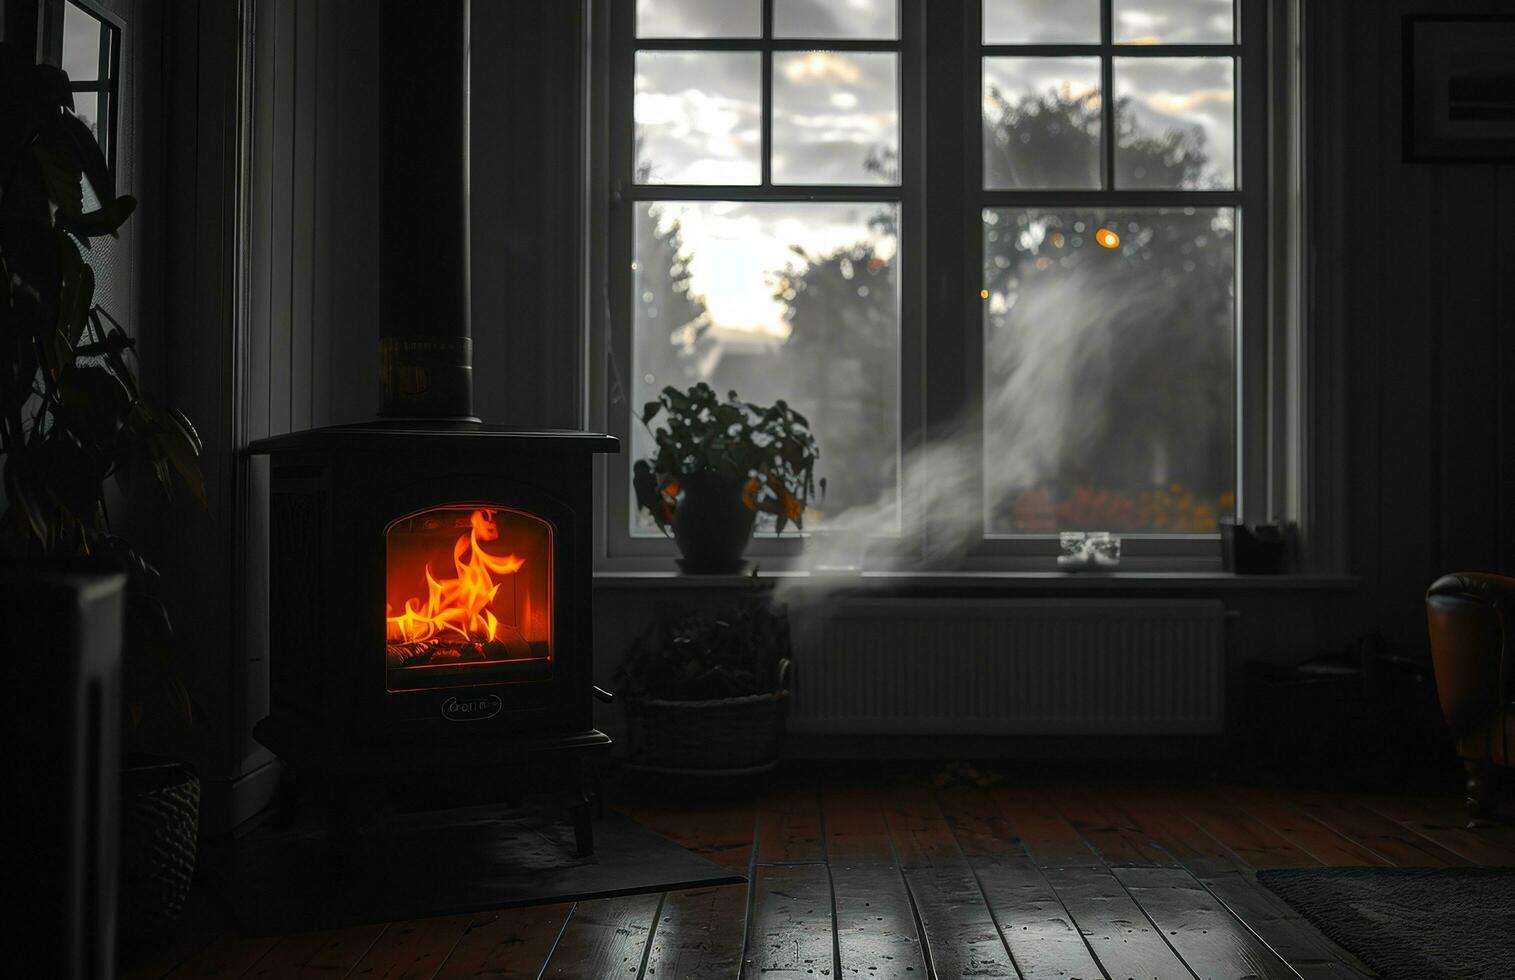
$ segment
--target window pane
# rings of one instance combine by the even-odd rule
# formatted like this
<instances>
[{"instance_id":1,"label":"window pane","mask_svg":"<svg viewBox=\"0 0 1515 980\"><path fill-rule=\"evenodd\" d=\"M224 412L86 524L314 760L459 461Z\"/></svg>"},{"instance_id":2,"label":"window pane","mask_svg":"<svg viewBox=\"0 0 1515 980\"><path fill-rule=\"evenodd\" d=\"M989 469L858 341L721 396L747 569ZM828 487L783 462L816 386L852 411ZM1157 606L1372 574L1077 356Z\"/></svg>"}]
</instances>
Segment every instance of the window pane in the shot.
<instances>
[{"instance_id":1,"label":"window pane","mask_svg":"<svg viewBox=\"0 0 1515 980\"><path fill-rule=\"evenodd\" d=\"M636 34L643 38L733 38L761 37L761 0L636 0Z\"/></svg>"},{"instance_id":2,"label":"window pane","mask_svg":"<svg viewBox=\"0 0 1515 980\"><path fill-rule=\"evenodd\" d=\"M773 54L773 140L772 177L775 184L897 184L899 127L897 55L885 52L850 52L802 51Z\"/></svg>"},{"instance_id":3,"label":"window pane","mask_svg":"<svg viewBox=\"0 0 1515 980\"><path fill-rule=\"evenodd\" d=\"M1113 68L1118 138L1116 149L1116 187L1121 188L1233 189L1236 185L1234 165L1234 103L1233 58L1115 58Z\"/></svg>"},{"instance_id":4,"label":"window pane","mask_svg":"<svg viewBox=\"0 0 1515 980\"><path fill-rule=\"evenodd\" d=\"M101 77L100 48L102 22L72 3L63 3L63 30L61 66L72 81L92 81Z\"/></svg>"},{"instance_id":5,"label":"window pane","mask_svg":"<svg viewBox=\"0 0 1515 980\"><path fill-rule=\"evenodd\" d=\"M744 400L768 405L782 398L810 419L821 453L815 477L827 479L826 494L806 516L805 530L825 529L825 515L882 500L892 513L899 447L897 205L888 203L666 202L638 204L634 228L633 375L629 410L633 412L667 386L685 387L703 379L723 395L734 388ZM653 450L650 433L634 418L627 467ZM659 533L633 505L632 534Z\"/></svg>"},{"instance_id":6,"label":"window pane","mask_svg":"<svg viewBox=\"0 0 1515 980\"><path fill-rule=\"evenodd\" d=\"M761 180L761 66L756 52L638 51L636 57L635 100L636 178L638 183L755 184Z\"/></svg>"},{"instance_id":7,"label":"window pane","mask_svg":"<svg viewBox=\"0 0 1515 980\"><path fill-rule=\"evenodd\" d=\"M983 41L987 44L1059 43L1100 43L1100 0L983 0Z\"/></svg>"},{"instance_id":8,"label":"window pane","mask_svg":"<svg viewBox=\"0 0 1515 980\"><path fill-rule=\"evenodd\" d=\"M1115 43L1146 44L1211 43L1228 44L1234 42L1233 0L1113 0L1113 29Z\"/></svg>"},{"instance_id":9,"label":"window pane","mask_svg":"<svg viewBox=\"0 0 1515 980\"><path fill-rule=\"evenodd\" d=\"M1101 179L1100 59L1094 58L993 57L983 59L983 150L985 187L991 189L1020 188L1100 188Z\"/></svg>"},{"instance_id":10,"label":"window pane","mask_svg":"<svg viewBox=\"0 0 1515 980\"><path fill-rule=\"evenodd\" d=\"M774 0L774 37L791 38L894 40L898 37L897 16L897 0L845 0L839 3L834 0Z\"/></svg>"},{"instance_id":11,"label":"window pane","mask_svg":"<svg viewBox=\"0 0 1515 980\"><path fill-rule=\"evenodd\" d=\"M76 115L90 128L98 143L100 139L98 108L98 93L74 92L73 97Z\"/></svg>"},{"instance_id":12,"label":"window pane","mask_svg":"<svg viewBox=\"0 0 1515 980\"><path fill-rule=\"evenodd\" d=\"M983 211L984 254L985 436L986 527L996 535L1080 529L1132 532L1212 532L1235 508L1236 211L1230 208L1070 209L996 208Z\"/></svg>"}]
</instances>

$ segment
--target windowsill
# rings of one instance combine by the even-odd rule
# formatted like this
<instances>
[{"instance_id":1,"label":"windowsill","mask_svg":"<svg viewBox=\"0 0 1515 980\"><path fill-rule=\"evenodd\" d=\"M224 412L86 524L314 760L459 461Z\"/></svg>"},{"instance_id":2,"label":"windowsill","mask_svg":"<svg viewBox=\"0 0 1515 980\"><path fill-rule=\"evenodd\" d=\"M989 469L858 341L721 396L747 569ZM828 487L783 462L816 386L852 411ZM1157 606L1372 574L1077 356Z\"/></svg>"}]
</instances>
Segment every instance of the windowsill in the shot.
<instances>
[{"instance_id":1,"label":"windowsill","mask_svg":"<svg viewBox=\"0 0 1515 980\"><path fill-rule=\"evenodd\" d=\"M1152 572L1130 571L1102 572L1012 571L873 571L857 573L814 573L806 571L760 571L755 578L762 584L820 590L869 591L1089 592L1302 591L1345 591L1356 587L1360 581L1356 576L1339 574L1287 574L1265 575L1216 572ZM593 573L595 590L738 588L752 583L753 575L692 575L670 570L604 570Z\"/></svg>"}]
</instances>

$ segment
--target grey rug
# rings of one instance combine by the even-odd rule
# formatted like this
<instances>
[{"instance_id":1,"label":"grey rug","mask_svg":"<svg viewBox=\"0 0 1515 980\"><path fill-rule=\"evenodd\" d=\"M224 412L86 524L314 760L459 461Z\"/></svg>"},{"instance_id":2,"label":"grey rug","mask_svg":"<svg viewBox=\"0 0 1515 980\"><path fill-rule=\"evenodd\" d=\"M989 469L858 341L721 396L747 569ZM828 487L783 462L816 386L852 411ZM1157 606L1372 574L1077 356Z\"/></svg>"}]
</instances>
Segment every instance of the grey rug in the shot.
<instances>
[{"instance_id":1,"label":"grey rug","mask_svg":"<svg viewBox=\"0 0 1515 980\"><path fill-rule=\"evenodd\" d=\"M1338 869L1275 869L1258 871L1257 879L1330 937L1388 980L1462 980L1515 978L1515 868L1342 868Z\"/></svg>"},{"instance_id":2,"label":"grey rug","mask_svg":"<svg viewBox=\"0 0 1515 980\"><path fill-rule=\"evenodd\" d=\"M501 805L393 817L367 832L357 853L335 854L321 828L306 823L282 829L264 826L235 843L224 885L240 930L244 935L266 935L505 907L743 882L746 877L731 872L611 811L595 822L595 855L576 856L572 831L561 809L543 806L518 808Z\"/></svg>"}]
</instances>

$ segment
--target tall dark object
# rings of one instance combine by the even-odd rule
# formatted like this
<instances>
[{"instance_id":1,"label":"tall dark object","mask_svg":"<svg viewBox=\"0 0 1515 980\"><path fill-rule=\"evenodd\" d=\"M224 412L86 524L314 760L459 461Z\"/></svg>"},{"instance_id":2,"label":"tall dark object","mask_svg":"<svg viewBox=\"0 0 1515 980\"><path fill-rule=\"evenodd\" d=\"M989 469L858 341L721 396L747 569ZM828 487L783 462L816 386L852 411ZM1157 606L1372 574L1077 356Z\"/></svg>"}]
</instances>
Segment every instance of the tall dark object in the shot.
<instances>
[{"instance_id":1,"label":"tall dark object","mask_svg":"<svg viewBox=\"0 0 1515 980\"><path fill-rule=\"evenodd\" d=\"M0 734L11 747L4 773L9 799L0 822L5 845L0 874L24 890L23 913L14 926L26 932L26 940L10 944L3 969L7 976L83 978L115 976L115 904L117 873L117 778L124 574L73 567L14 564L0 568L0 615L6 625L11 674L0 697Z\"/></svg>"},{"instance_id":2,"label":"tall dark object","mask_svg":"<svg viewBox=\"0 0 1515 980\"><path fill-rule=\"evenodd\" d=\"M469 0L385 0L382 7L382 172L381 311L382 417L479 422L473 413L469 287L468 67L469 63Z\"/></svg>"},{"instance_id":3,"label":"tall dark object","mask_svg":"<svg viewBox=\"0 0 1515 980\"><path fill-rule=\"evenodd\" d=\"M386 804L439 810L466 798L517 799L544 787L566 794L580 853L593 850L589 803L594 758L607 752L611 740L592 726L593 681L590 619L593 454L618 451L617 439L597 433L487 425L473 416L469 334L467 149L469 0L383 0L383 63L382 421L281 434L252 443L247 451L270 456L270 708L253 735L288 763L295 783L324 797L334 839L356 846ZM542 379L520 376L507 380L534 386Z\"/></svg>"}]
</instances>

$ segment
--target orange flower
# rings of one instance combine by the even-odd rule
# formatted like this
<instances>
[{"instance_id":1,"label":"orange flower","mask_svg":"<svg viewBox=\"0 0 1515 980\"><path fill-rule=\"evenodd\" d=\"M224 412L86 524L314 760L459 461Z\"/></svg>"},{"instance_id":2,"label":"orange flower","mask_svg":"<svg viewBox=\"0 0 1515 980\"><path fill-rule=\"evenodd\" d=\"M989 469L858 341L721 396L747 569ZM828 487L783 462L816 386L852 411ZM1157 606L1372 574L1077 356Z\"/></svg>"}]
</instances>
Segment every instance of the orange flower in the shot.
<instances>
[{"instance_id":1,"label":"orange flower","mask_svg":"<svg viewBox=\"0 0 1515 980\"><path fill-rule=\"evenodd\" d=\"M798 521L804 513L804 504L797 498L792 495L785 494L785 513L787 518L794 521Z\"/></svg>"},{"instance_id":2,"label":"orange flower","mask_svg":"<svg viewBox=\"0 0 1515 980\"><path fill-rule=\"evenodd\" d=\"M761 488L761 484L759 480L755 478L750 478L744 486L742 497L742 503L750 510L757 511L757 506L756 495Z\"/></svg>"}]
</instances>

